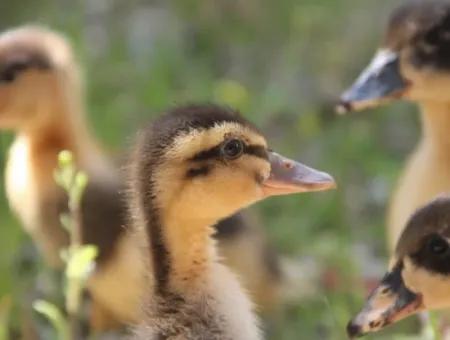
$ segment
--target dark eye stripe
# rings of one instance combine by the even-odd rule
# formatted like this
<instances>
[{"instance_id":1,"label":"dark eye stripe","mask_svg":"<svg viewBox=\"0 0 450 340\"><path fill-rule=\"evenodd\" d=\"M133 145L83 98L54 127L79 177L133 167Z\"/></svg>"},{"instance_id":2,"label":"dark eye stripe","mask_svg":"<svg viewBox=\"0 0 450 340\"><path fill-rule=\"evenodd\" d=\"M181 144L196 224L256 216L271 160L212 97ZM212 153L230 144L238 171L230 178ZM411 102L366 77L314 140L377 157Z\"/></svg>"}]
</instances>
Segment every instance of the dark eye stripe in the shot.
<instances>
[{"instance_id":1,"label":"dark eye stripe","mask_svg":"<svg viewBox=\"0 0 450 340\"><path fill-rule=\"evenodd\" d=\"M207 150L202 151L198 153L189 159L191 161L195 161L195 162L221 158L221 149L222 143ZM262 146L258 145L244 145L244 153L250 155L260 158L264 159L268 159L268 154L266 148Z\"/></svg>"},{"instance_id":2,"label":"dark eye stripe","mask_svg":"<svg viewBox=\"0 0 450 340\"><path fill-rule=\"evenodd\" d=\"M265 147L257 145L246 145L244 151L244 153L260 158L267 160L268 158L268 153Z\"/></svg>"},{"instance_id":3,"label":"dark eye stripe","mask_svg":"<svg viewBox=\"0 0 450 340\"><path fill-rule=\"evenodd\" d=\"M202 166L204 167L196 168L192 168L188 170L186 174L186 178L192 178L202 176L207 176L211 169L207 166Z\"/></svg>"},{"instance_id":4,"label":"dark eye stripe","mask_svg":"<svg viewBox=\"0 0 450 340\"><path fill-rule=\"evenodd\" d=\"M414 253L410 254L410 257L417 266L422 267L432 272L441 274L446 275L450 274L450 253L448 252L438 255L431 253L429 247L429 241L437 235L430 235L424 242L420 249Z\"/></svg>"},{"instance_id":5,"label":"dark eye stripe","mask_svg":"<svg viewBox=\"0 0 450 340\"><path fill-rule=\"evenodd\" d=\"M212 159L217 158L219 158L221 153L221 144L218 145L207 150L202 151L198 153L189 159L191 161L203 161Z\"/></svg>"}]
</instances>

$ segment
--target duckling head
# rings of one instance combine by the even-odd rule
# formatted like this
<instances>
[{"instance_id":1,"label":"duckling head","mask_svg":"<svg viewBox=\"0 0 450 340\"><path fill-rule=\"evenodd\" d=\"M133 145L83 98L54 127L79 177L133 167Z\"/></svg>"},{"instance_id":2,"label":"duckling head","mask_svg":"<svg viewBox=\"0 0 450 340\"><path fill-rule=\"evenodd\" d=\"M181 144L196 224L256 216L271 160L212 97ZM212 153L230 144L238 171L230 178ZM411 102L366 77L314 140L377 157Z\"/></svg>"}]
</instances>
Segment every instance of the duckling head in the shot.
<instances>
[{"instance_id":1,"label":"duckling head","mask_svg":"<svg viewBox=\"0 0 450 340\"><path fill-rule=\"evenodd\" d=\"M139 138L134 158L132 192L136 193L140 192L138 203L147 211L149 206L161 210L171 211L179 216L186 218L197 216L207 219L216 220L229 216L238 210L269 196L300 192L326 190L335 187L334 179L329 175L277 154L269 148L265 139L257 129L233 110L211 105L192 105L176 108L157 119Z\"/></svg>"},{"instance_id":2,"label":"duckling head","mask_svg":"<svg viewBox=\"0 0 450 340\"><path fill-rule=\"evenodd\" d=\"M72 97L77 95L78 70L73 58L72 50L64 37L48 29L38 26L23 26L0 34L0 129L24 129L38 125L42 122L51 120L56 111L54 107L60 105L60 101L69 99L63 98L66 84L70 81L72 85L70 89Z\"/></svg>"},{"instance_id":3,"label":"duckling head","mask_svg":"<svg viewBox=\"0 0 450 340\"><path fill-rule=\"evenodd\" d=\"M349 322L347 329L349 336L355 337L379 330L408 316L423 310L436 310L450 307L450 250L450 198L443 197L435 200L419 210L412 216L400 238L389 269L377 287L369 296L361 312Z\"/></svg>"},{"instance_id":4,"label":"duckling head","mask_svg":"<svg viewBox=\"0 0 450 340\"><path fill-rule=\"evenodd\" d=\"M377 52L369 66L363 71L356 81L341 97L338 111L342 113L355 110L360 110L380 105L399 98L414 101L450 102L450 94L444 90L450 87L450 1L436 0L426 1L414 0L407 2L395 10L389 20L382 45Z\"/></svg>"}]
</instances>

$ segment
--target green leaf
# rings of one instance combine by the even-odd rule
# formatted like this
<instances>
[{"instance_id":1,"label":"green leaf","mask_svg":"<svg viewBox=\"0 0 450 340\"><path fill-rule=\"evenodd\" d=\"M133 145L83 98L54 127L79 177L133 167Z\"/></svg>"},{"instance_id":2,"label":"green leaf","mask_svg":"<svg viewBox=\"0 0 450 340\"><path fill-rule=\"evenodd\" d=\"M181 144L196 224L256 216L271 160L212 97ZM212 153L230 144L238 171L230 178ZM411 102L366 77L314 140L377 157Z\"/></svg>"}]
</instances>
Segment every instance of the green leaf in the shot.
<instances>
[{"instance_id":1,"label":"green leaf","mask_svg":"<svg viewBox=\"0 0 450 340\"><path fill-rule=\"evenodd\" d=\"M83 190L86 188L88 181L88 177L85 172L80 171L76 174L75 181L75 187L79 188L79 190Z\"/></svg>"},{"instance_id":2,"label":"green leaf","mask_svg":"<svg viewBox=\"0 0 450 340\"><path fill-rule=\"evenodd\" d=\"M70 280L74 279L77 280L85 280L90 272L93 263L98 254L98 248L93 245L84 245L69 251L71 252L69 260L67 264L66 271L66 277Z\"/></svg>"},{"instance_id":3,"label":"green leaf","mask_svg":"<svg viewBox=\"0 0 450 340\"><path fill-rule=\"evenodd\" d=\"M57 184L67 191L69 191L73 185L75 175L76 171L75 170L73 154L70 151L64 150L58 154L58 167L54 174L54 178Z\"/></svg>"},{"instance_id":4,"label":"green leaf","mask_svg":"<svg viewBox=\"0 0 450 340\"><path fill-rule=\"evenodd\" d=\"M88 183L88 177L85 173L80 171L75 175L74 184L70 193L70 196L71 204L75 204L77 206L80 204L82 196L86 187Z\"/></svg>"},{"instance_id":5,"label":"green leaf","mask_svg":"<svg viewBox=\"0 0 450 340\"><path fill-rule=\"evenodd\" d=\"M38 300L33 303L33 308L39 313L46 317L55 329L57 333L57 338L62 340L69 339L68 327L67 322L58 308L53 304L43 300Z\"/></svg>"},{"instance_id":6,"label":"green leaf","mask_svg":"<svg viewBox=\"0 0 450 340\"><path fill-rule=\"evenodd\" d=\"M73 156L72 152L67 150L62 150L58 155L58 163L61 168L63 168L65 167L73 164Z\"/></svg>"}]
</instances>

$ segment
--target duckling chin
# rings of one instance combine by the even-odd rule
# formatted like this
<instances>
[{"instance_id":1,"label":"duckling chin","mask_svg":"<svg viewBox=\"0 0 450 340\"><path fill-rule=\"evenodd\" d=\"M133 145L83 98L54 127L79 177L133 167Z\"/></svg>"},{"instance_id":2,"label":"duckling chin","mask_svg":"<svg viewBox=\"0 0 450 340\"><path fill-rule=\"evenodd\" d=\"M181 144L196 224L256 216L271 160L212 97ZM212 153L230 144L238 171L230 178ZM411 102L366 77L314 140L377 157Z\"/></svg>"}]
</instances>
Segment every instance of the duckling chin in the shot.
<instances>
[{"instance_id":1,"label":"duckling chin","mask_svg":"<svg viewBox=\"0 0 450 340\"><path fill-rule=\"evenodd\" d=\"M390 324L394 323L420 311L450 308L450 197L441 197L418 210L410 219L399 240L388 271L377 287L370 295L363 309L349 324L347 330L351 337L360 336L366 333L377 331Z\"/></svg>"},{"instance_id":2,"label":"duckling chin","mask_svg":"<svg viewBox=\"0 0 450 340\"><path fill-rule=\"evenodd\" d=\"M383 42L372 62L362 73L356 82L341 97L341 110L359 110L384 104L400 98L418 103L421 109L422 135L420 142L406 164L390 203L387 224L390 249L394 248L400 234L410 215L418 208L440 194L450 191L450 111L450 33L450 2L438 0L428 1L409 1L395 10L391 16L386 29Z\"/></svg>"},{"instance_id":3,"label":"duckling chin","mask_svg":"<svg viewBox=\"0 0 450 340\"><path fill-rule=\"evenodd\" d=\"M130 189L129 204L135 232L143 240L147 240L143 250L149 260L149 297L146 310L146 319L136 332L136 337L144 339L261 339L261 334L249 300L236 278L217 256L216 245L212 238L212 226L218 221L253 203L270 196L329 189L335 186L331 176L285 158L269 150L265 139L254 127L234 111L211 105L194 105L174 109L158 119L141 133L135 148L130 175Z\"/></svg>"}]
</instances>

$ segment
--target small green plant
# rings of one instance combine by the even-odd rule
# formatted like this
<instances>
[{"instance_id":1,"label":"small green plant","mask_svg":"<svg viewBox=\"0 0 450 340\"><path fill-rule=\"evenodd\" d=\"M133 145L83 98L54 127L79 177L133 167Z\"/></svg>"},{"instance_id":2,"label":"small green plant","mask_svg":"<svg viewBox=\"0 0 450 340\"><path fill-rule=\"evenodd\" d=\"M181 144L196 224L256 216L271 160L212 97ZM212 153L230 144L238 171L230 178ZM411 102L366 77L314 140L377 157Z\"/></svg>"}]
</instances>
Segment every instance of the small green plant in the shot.
<instances>
[{"instance_id":1,"label":"small green plant","mask_svg":"<svg viewBox=\"0 0 450 340\"><path fill-rule=\"evenodd\" d=\"M441 338L442 332L439 331L439 318L436 314L432 313L427 313L422 317L426 317L427 319L421 333L421 339L428 340L438 340Z\"/></svg>"},{"instance_id":2,"label":"small green plant","mask_svg":"<svg viewBox=\"0 0 450 340\"><path fill-rule=\"evenodd\" d=\"M55 305L44 300L36 300L33 304L33 308L38 312L46 317L55 330L58 338L63 340L70 339L70 336L67 321L64 316L59 309Z\"/></svg>"},{"instance_id":3,"label":"small green plant","mask_svg":"<svg viewBox=\"0 0 450 340\"><path fill-rule=\"evenodd\" d=\"M82 293L87 279L93 268L95 259L98 253L97 247L93 245L82 245L79 225L81 222L81 214L80 209L82 197L88 183L87 175L83 172L76 169L71 151L61 151L58 157L58 167L55 171L54 176L56 183L67 193L68 199L68 212L61 214L60 218L62 227L68 231L70 236L70 243L67 248L63 249L61 255L65 263L65 285L64 289L65 303L68 318L65 318L62 312L54 305L46 301L40 300L36 301L33 306L35 310L45 316L56 330L58 339L66 340L76 338L79 330L79 315L82 299Z\"/></svg>"}]
</instances>

